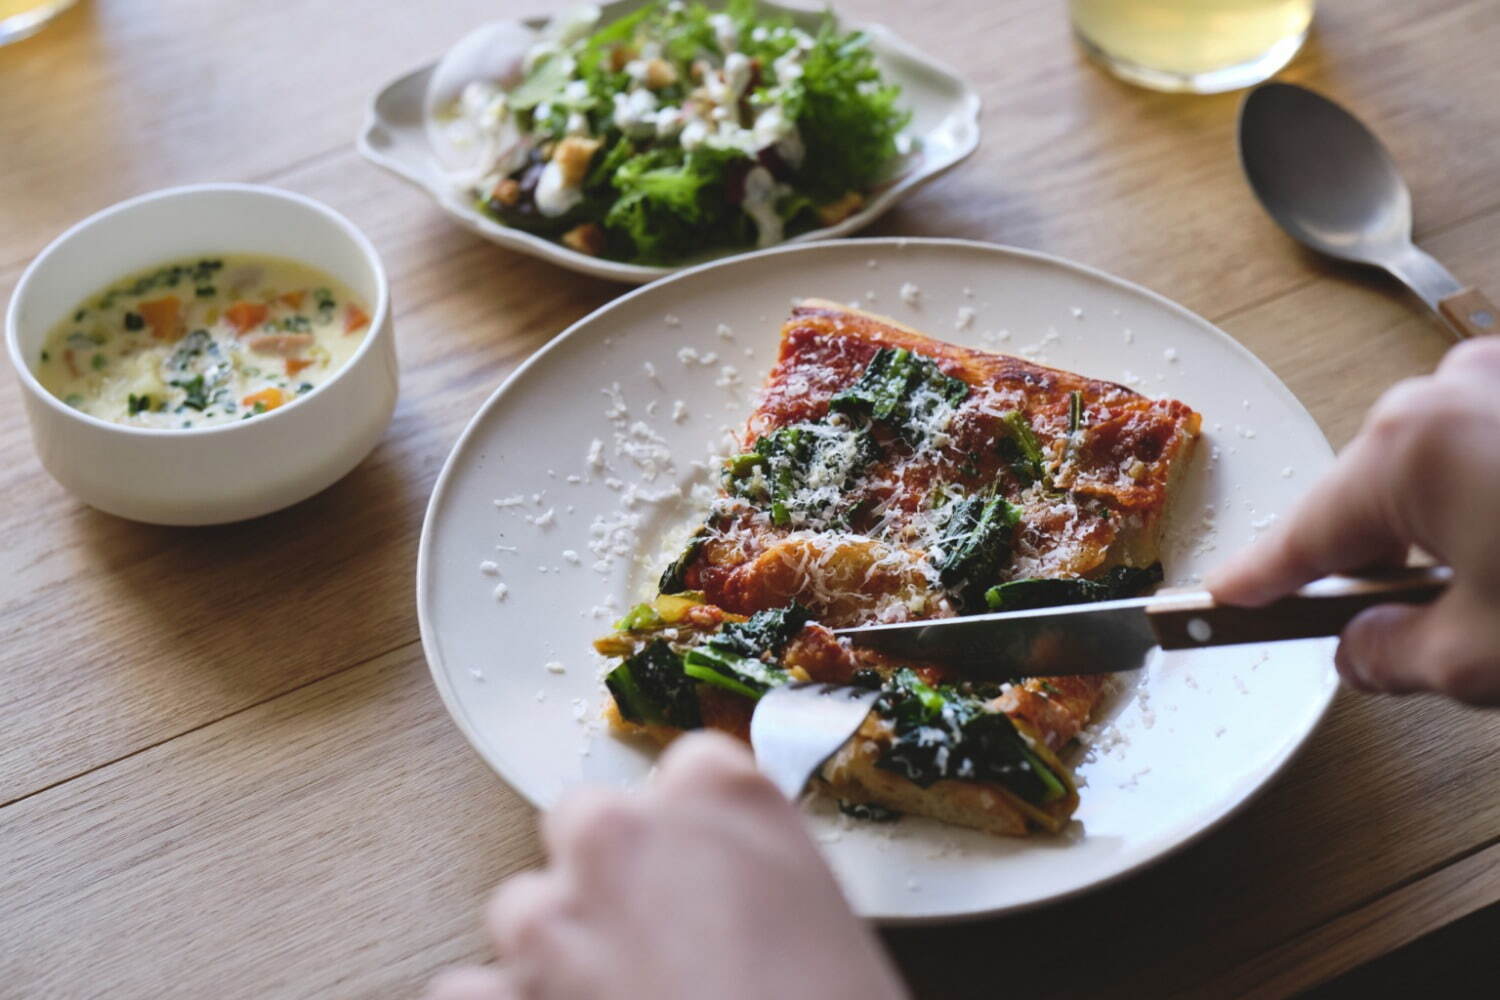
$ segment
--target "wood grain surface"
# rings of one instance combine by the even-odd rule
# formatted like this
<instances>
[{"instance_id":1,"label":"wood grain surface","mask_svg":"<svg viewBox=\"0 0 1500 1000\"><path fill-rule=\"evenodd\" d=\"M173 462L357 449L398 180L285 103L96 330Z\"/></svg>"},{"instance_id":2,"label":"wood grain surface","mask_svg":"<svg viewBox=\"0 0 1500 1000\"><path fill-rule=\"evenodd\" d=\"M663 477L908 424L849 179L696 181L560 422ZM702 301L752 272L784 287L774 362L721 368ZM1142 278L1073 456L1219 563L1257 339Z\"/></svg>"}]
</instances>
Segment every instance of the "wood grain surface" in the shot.
<instances>
[{"instance_id":1,"label":"wood grain surface","mask_svg":"<svg viewBox=\"0 0 1500 1000\"><path fill-rule=\"evenodd\" d=\"M441 708L418 647L412 580L421 513L440 465L469 415L518 363L568 324L625 290L499 249L453 226L417 192L359 160L351 145L366 99L386 80L427 60L498 9L493 2L86 0L43 33L0 52L0 295L8 297L27 261L68 224L118 199L170 184L215 180L268 182L321 199L347 215L376 242L392 279L403 391L392 427L371 457L342 482L296 508L240 525L190 530L137 526L84 508L40 469L13 387L0 401L0 997L412 997L437 967L485 954L475 915L491 884L539 861L531 810L479 762ZM1285 776L1229 824L1149 872L1069 904L1002 921L886 934L918 996L989 996L995 989L1049 996L1288 996L1500 898L1500 717L1428 698L1378 699L1343 693L1311 745ZM1430 370L1450 343L1443 327L1391 281L1303 253L1262 216L1239 176L1232 146L1236 96L1189 98L1139 92L1098 73L1072 47L1062 0L848 1L841 11L889 24L972 79L984 98L982 147L971 160L891 213L872 233L962 236L1058 253L1141 282L1217 322L1267 361L1340 446L1391 382ZM1322 5L1310 44L1283 76L1330 94L1363 117L1391 148L1414 193L1418 239L1466 284L1500 291L1500 115L1491 89L1500 85L1500 19L1491 0L1343 0ZM503 12L545 12L539 0Z\"/></svg>"}]
</instances>

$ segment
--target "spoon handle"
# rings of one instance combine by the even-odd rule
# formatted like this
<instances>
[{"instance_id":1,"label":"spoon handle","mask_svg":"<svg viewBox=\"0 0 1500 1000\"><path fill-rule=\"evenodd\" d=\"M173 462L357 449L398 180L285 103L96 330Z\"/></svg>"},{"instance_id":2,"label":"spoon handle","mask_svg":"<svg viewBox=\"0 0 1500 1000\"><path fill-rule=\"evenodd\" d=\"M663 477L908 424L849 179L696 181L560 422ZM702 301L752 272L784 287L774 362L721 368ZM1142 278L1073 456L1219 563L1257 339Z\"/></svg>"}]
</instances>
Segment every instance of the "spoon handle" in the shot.
<instances>
[{"instance_id":1,"label":"spoon handle","mask_svg":"<svg viewBox=\"0 0 1500 1000\"><path fill-rule=\"evenodd\" d=\"M1439 312L1461 339L1465 339L1485 335L1500 334L1500 312L1485 295L1475 288L1471 287L1441 299L1438 304Z\"/></svg>"}]
</instances>

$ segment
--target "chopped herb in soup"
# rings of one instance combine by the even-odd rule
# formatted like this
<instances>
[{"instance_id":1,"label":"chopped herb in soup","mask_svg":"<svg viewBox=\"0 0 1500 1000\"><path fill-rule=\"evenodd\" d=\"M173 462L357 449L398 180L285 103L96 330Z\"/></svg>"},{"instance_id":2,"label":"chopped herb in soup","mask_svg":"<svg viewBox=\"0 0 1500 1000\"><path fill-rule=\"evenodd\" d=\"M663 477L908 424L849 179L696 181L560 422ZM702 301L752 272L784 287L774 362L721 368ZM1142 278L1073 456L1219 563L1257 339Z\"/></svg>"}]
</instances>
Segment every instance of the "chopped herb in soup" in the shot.
<instances>
[{"instance_id":1,"label":"chopped herb in soup","mask_svg":"<svg viewBox=\"0 0 1500 1000\"><path fill-rule=\"evenodd\" d=\"M170 264L125 278L81 303L51 330L38 357L36 376L49 391L69 405L100 419L142 427L179 428L220 424L247 419L287 404L333 376L357 351L370 327L370 315L346 288L323 272L289 259L254 255L231 255Z\"/></svg>"}]
</instances>

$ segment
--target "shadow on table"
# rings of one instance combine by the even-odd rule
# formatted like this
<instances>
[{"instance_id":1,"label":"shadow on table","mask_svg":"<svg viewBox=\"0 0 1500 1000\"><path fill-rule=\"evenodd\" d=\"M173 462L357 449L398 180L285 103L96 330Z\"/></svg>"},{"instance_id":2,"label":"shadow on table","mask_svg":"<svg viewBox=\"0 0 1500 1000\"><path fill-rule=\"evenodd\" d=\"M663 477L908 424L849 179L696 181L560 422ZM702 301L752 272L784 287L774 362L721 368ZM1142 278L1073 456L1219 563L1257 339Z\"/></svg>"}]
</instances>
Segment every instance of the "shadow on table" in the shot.
<instances>
[{"instance_id":1,"label":"shadow on table","mask_svg":"<svg viewBox=\"0 0 1500 1000\"><path fill-rule=\"evenodd\" d=\"M119 621L154 632L130 638L129 647L143 654L129 669L171 677L190 670L193 688L214 690L230 704L256 700L365 661L417 637L410 573L391 574L389 566L413 567L425 491L399 468L399 428L394 425L384 441L350 474L321 493L290 508L246 522L197 528L172 528L133 523L89 509L80 510L75 522L82 546L94 564L89 575L110 603L125 602L140 606L119 615Z\"/></svg>"},{"instance_id":2,"label":"shadow on table","mask_svg":"<svg viewBox=\"0 0 1500 1000\"><path fill-rule=\"evenodd\" d=\"M1480 996L1492 991L1500 968L1500 951L1495 948L1500 939L1500 903L1493 904L1302 995L1303 1000L1367 1000L1379 997L1451 997Z\"/></svg>"}]
</instances>

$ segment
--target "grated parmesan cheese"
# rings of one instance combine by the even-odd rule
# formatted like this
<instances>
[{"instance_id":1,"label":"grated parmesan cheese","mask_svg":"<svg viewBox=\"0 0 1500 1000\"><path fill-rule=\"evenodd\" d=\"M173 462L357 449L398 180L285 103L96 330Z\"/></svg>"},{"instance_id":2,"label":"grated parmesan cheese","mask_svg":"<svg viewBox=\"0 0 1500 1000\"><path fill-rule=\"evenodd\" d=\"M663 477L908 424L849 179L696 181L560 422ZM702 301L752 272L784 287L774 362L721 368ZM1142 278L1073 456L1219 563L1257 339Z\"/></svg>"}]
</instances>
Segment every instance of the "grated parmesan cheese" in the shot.
<instances>
[{"instance_id":1,"label":"grated parmesan cheese","mask_svg":"<svg viewBox=\"0 0 1500 1000\"><path fill-rule=\"evenodd\" d=\"M623 431L617 431L614 435L614 450L616 455L627 459L638 469L645 480L653 481L663 474L672 472L674 467L672 454L664 438L643 421L636 421Z\"/></svg>"},{"instance_id":2,"label":"grated parmesan cheese","mask_svg":"<svg viewBox=\"0 0 1500 1000\"><path fill-rule=\"evenodd\" d=\"M1154 727L1156 720L1155 713L1150 704L1150 693L1144 686L1137 690L1137 699L1142 727L1149 730Z\"/></svg>"},{"instance_id":3,"label":"grated parmesan cheese","mask_svg":"<svg viewBox=\"0 0 1500 1000\"><path fill-rule=\"evenodd\" d=\"M589 550L595 555L594 569L603 574L608 574L617 560L632 557L638 545L638 531L641 520L640 515L623 509L606 516L596 516L590 526Z\"/></svg>"},{"instance_id":4,"label":"grated parmesan cheese","mask_svg":"<svg viewBox=\"0 0 1500 1000\"><path fill-rule=\"evenodd\" d=\"M607 419L613 422L625 419L629 412L618 382L613 382L610 386L600 391L610 399L611 404L604 414Z\"/></svg>"}]
</instances>

